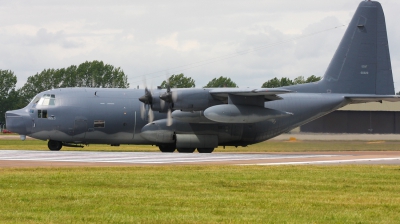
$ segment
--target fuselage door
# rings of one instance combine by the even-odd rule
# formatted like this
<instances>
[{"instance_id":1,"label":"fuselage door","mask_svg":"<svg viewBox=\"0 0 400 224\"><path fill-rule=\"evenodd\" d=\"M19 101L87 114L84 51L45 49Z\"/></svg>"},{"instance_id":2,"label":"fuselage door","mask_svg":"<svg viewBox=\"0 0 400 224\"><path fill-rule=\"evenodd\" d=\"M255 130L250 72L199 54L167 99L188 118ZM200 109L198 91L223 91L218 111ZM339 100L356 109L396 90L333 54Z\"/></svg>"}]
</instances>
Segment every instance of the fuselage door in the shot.
<instances>
[{"instance_id":1,"label":"fuselage door","mask_svg":"<svg viewBox=\"0 0 400 224\"><path fill-rule=\"evenodd\" d=\"M75 142L82 142L85 138L86 133L87 129L87 119L83 118L75 118L74 128L74 132L73 139Z\"/></svg>"}]
</instances>

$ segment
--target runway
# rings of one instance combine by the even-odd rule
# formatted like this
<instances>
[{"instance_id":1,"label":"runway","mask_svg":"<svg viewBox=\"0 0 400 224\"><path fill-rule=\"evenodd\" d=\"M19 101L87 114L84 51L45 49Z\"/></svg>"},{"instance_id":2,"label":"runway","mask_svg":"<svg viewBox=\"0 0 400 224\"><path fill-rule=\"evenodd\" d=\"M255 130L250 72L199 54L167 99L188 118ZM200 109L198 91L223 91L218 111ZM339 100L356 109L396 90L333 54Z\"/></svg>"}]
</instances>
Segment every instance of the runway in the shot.
<instances>
[{"instance_id":1,"label":"runway","mask_svg":"<svg viewBox=\"0 0 400 224\"><path fill-rule=\"evenodd\" d=\"M136 152L114 152L60 151L56 152L52 151L12 150L0 150L0 167L44 167L83 166L121 166L144 165L164 165L207 164L258 165L320 165L343 164L387 164L400 165L400 152L356 152L306 153L219 153L205 154L193 153L189 154L181 153Z\"/></svg>"}]
</instances>

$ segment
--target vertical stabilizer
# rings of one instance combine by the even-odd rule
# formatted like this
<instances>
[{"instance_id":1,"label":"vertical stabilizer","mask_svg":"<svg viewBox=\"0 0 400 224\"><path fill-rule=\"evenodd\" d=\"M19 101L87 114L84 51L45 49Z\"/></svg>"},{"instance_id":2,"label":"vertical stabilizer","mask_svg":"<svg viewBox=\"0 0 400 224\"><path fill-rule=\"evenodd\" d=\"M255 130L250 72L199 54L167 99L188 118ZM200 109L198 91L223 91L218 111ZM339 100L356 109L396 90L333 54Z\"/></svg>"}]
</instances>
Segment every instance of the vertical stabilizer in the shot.
<instances>
[{"instance_id":1,"label":"vertical stabilizer","mask_svg":"<svg viewBox=\"0 0 400 224\"><path fill-rule=\"evenodd\" d=\"M384 15L380 2L367 1L361 2L347 29L343 38L331 62L328 67L324 76L324 81L328 87L330 87L332 92L351 93L376 94L394 95L394 90L386 27Z\"/></svg>"}]
</instances>

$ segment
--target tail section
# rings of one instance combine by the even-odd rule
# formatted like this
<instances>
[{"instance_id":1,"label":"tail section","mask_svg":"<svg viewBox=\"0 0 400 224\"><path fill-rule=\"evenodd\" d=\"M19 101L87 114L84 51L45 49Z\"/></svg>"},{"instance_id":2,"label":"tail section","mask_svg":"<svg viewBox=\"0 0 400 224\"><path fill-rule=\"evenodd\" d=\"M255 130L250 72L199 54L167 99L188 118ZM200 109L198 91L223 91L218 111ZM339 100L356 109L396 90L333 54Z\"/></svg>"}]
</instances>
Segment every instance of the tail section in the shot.
<instances>
[{"instance_id":1,"label":"tail section","mask_svg":"<svg viewBox=\"0 0 400 224\"><path fill-rule=\"evenodd\" d=\"M394 95L394 87L385 21L383 10L379 2L371 1L362 1L359 5L328 67L322 80L316 84L293 86L295 88L287 88L300 92L322 92L358 94Z\"/></svg>"}]
</instances>

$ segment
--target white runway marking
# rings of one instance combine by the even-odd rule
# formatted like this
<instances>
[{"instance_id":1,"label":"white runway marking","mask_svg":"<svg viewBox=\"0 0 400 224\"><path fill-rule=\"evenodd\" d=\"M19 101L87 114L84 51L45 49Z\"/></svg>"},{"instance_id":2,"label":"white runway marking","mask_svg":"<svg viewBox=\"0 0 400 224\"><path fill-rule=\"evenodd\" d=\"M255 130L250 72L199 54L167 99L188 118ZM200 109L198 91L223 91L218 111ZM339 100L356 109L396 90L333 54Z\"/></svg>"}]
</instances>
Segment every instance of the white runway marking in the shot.
<instances>
[{"instance_id":1,"label":"white runway marking","mask_svg":"<svg viewBox=\"0 0 400 224\"><path fill-rule=\"evenodd\" d=\"M334 163L336 164L341 163L368 162L381 161L385 161L400 160L400 157L396 157L398 158L376 158L362 159L342 160L338 160L318 161L314 161L294 162L285 162L269 163L265 163L245 164L240 164L243 165L272 165L270 166L277 165L303 165L322 164L327 164Z\"/></svg>"},{"instance_id":2,"label":"white runway marking","mask_svg":"<svg viewBox=\"0 0 400 224\"><path fill-rule=\"evenodd\" d=\"M183 153L168 153L146 152L94 152L72 151L60 151L56 152L50 151L13 150L12 150L0 150L0 160L38 161L55 162L77 162L100 163L118 163L141 164L163 164L186 163L213 162L246 161L252 160L289 159L332 157L339 155L319 155L297 154L266 154L232 153L219 153L207 154L191 153L187 154Z\"/></svg>"}]
</instances>

